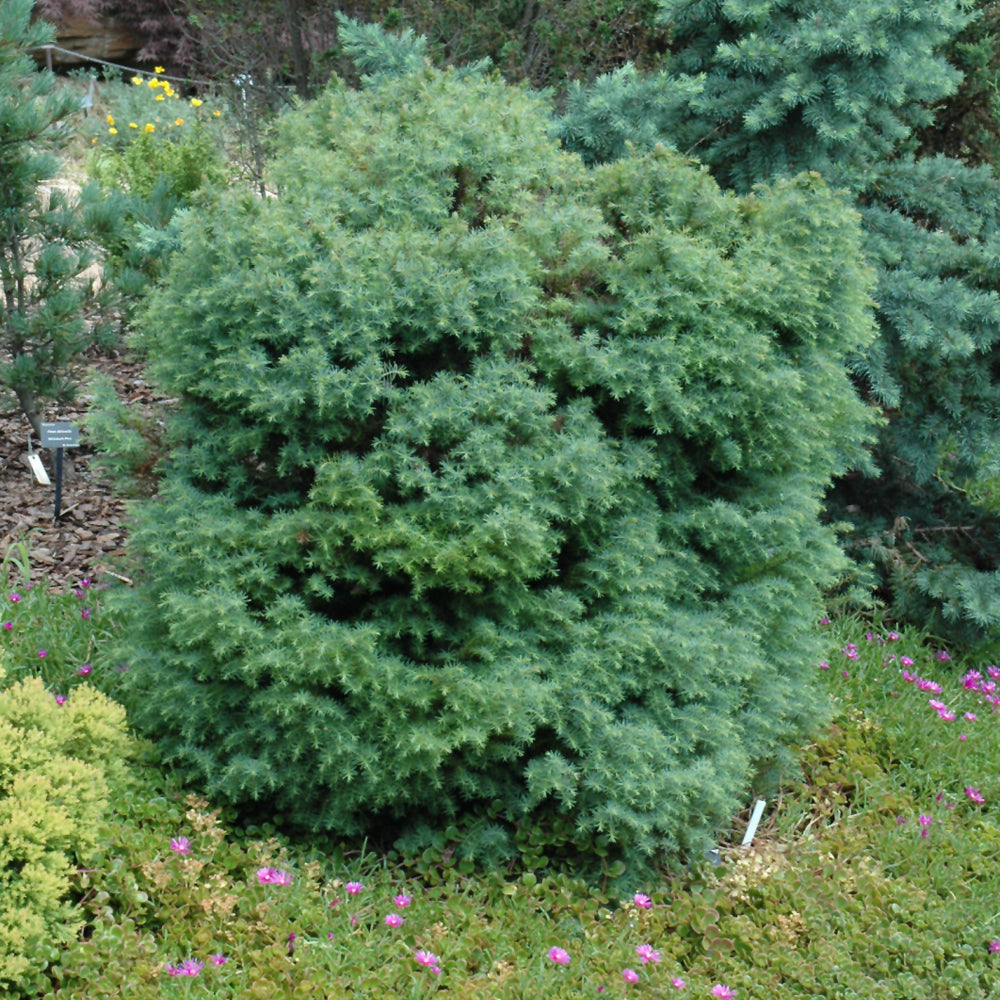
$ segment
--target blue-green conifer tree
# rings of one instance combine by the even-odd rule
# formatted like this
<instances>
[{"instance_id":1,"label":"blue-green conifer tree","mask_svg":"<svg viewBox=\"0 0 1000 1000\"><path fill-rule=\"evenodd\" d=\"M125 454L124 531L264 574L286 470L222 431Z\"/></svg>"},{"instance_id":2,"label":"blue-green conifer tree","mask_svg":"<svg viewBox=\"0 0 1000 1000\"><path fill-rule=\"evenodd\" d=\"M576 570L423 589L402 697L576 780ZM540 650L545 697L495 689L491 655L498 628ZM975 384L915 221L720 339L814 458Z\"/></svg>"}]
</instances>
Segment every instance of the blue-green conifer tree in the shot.
<instances>
[{"instance_id":1,"label":"blue-green conifer tree","mask_svg":"<svg viewBox=\"0 0 1000 1000\"><path fill-rule=\"evenodd\" d=\"M153 380L179 401L172 456L158 499L140 506L131 539L139 585L119 598L128 615L126 697L139 727L156 737L167 759L221 800L273 810L296 825L342 835L394 835L465 818L464 852L482 857L510 853L516 828L541 829L585 864L595 863L600 839L632 862L699 849L739 805L754 771L823 710L811 682L821 593L845 568L834 534L819 519L827 484L863 458L871 416L850 388L843 357L872 338L871 273L861 262L858 217L813 174L743 197L723 193L706 171L663 147L591 170L550 137L552 107L542 98L478 72L441 71L402 60L353 90L338 81L284 121L267 200L233 189L186 213L164 283L153 292L138 336Z\"/></svg>"},{"instance_id":2,"label":"blue-green conifer tree","mask_svg":"<svg viewBox=\"0 0 1000 1000\"><path fill-rule=\"evenodd\" d=\"M873 457L877 475L852 472L841 479L828 504L830 518L849 517L857 527L844 543L859 560L876 560L885 596L896 610L955 638L979 639L1000 623L997 415L1000 411L1000 272L996 266L1000 192L992 169L941 155L918 155L933 119L932 108L948 98L961 79L942 51L961 31L974 31L972 3L950 0L905 5L881 0L817 4L794 0L661 0L674 37L673 75L658 101L648 95L649 78L620 75L573 91L557 131L566 145L595 162L630 145L642 149L659 140L700 158L722 184L744 193L759 183L814 168L834 186L849 190L864 218L864 254L878 270L879 338L850 359L857 390L887 418ZM689 96L678 102L679 85Z\"/></svg>"}]
</instances>

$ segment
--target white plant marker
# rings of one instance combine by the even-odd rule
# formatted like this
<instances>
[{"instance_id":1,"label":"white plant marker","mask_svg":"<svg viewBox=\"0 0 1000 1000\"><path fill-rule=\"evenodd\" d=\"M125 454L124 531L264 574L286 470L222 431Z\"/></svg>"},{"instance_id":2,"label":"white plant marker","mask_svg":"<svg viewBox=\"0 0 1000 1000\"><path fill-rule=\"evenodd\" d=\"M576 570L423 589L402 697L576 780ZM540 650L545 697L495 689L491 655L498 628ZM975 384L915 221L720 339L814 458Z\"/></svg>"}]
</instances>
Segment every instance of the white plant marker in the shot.
<instances>
[{"instance_id":1,"label":"white plant marker","mask_svg":"<svg viewBox=\"0 0 1000 1000\"><path fill-rule=\"evenodd\" d=\"M766 803L765 799L757 799L745 834L741 844L742 847L748 847L751 843L755 834L761 819Z\"/></svg>"}]
</instances>

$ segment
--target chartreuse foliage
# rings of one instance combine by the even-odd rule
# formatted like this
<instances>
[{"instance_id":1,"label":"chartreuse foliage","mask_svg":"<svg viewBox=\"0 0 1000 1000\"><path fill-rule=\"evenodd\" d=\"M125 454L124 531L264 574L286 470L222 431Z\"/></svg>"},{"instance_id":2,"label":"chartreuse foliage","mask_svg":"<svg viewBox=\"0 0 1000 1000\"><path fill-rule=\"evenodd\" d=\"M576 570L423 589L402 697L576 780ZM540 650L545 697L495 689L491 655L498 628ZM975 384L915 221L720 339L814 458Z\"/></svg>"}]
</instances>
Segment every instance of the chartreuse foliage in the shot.
<instances>
[{"instance_id":1,"label":"chartreuse foliage","mask_svg":"<svg viewBox=\"0 0 1000 1000\"><path fill-rule=\"evenodd\" d=\"M119 774L129 746L124 710L90 687L80 687L66 703L58 703L39 678L28 678L0 690L0 996L42 996L49 979L43 974L57 947L73 941L84 922L83 912L68 898L77 862L87 862L97 843L98 823L108 803L109 780ZM6 679L0 668L0 685Z\"/></svg>"},{"instance_id":2,"label":"chartreuse foliage","mask_svg":"<svg viewBox=\"0 0 1000 1000\"><path fill-rule=\"evenodd\" d=\"M153 293L138 336L154 380L181 403L171 427L175 445L158 500L141 505L131 539L142 582L120 598L128 612L126 699L140 728L156 737L168 760L219 800L273 809L291 823L340 835L396 834L464 816L467 855L495 858L513 851L511 831L561 813L586 864L597 837L631 860L694 849L733 812L752 769L821 711L800 636L817 615L817 595L844 567L833 533L818 522L824 487L861 458L871 423L844 375L843 356L871 338L870 274L860 266L858 220L815 176L805 175L742 198L722 193L707 173L665 149L590 171L548 137L551 110L544 100L491 77L421 67L403 76L372 75L360 92L338 83L286 119L269 200L230 190L186 216L164 285Z\"/></svg>"}]
</instances>

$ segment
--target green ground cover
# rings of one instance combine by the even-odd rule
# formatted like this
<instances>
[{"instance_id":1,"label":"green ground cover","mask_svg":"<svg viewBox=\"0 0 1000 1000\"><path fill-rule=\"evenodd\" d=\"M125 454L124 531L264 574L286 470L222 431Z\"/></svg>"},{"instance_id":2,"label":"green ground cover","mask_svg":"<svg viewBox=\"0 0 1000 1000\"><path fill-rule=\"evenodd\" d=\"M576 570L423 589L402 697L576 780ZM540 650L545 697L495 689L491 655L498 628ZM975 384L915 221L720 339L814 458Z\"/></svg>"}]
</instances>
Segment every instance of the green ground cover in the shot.
<instances>
[{"instance_id":1,"label":"green ground cover","mask_svg":"<svg viewBox=\"0 0 1000 1000\"><path fill-rule=\"evenodd\" d=\"M953 658L927 635L847 618L817 625L828 641L828 655L815 664L816 680L833 700L834 722L797 751L801 773L783 775L757 790L769 803L752 847L738 847L744 820L720 833L722 861L664 870L657 881L628 887L628 878L589 885L549 866L478 871L457 862L450 831L440 830L435 846L412 858L363 843L318 843L289 838L269 823L250 825L175 784L158 765L155 748L135 740L104 778L111 786L103 816L72 849L63 933L37 937L26 947L31 969L2 984L11 997L426 997L734 996L744 998L871 997L990 997L1000 959L1000 916L996 902L1000 788L999 669L991 663ZM92 687L113 694L127 665L111 662L102 651L116 627L104 611L100 584L82 581L62 595L31 579L27 562L14 551L5 566L0 633L6 675L1 704L25 678L38 677L60 710L93 697ZM0 824L0 843L14 836Z\"/></svg>"}]
</instances>

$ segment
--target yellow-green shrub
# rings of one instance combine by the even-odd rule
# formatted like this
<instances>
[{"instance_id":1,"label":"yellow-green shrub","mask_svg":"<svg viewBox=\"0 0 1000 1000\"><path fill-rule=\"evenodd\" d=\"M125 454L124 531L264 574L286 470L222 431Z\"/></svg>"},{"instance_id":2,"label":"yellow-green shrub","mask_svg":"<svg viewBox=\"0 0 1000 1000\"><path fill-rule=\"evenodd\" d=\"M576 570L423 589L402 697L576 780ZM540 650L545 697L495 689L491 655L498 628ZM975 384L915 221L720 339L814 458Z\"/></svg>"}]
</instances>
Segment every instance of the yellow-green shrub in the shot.
<instances>
[{"instance_id":1,"label":"yellow-green shrub","mask_svg":"<svg viewBox=\"0 0 1000 1000\"><path fill-rule=\"evenodd\" d=\"M38 995L51 945L73 940L83 922L82 912L68 896L75 865L94 851L99 820L109 797L109 781L130 753L123 708L92 688L80 687L60 705L38 678L27 678L0 692L0 996ZM0 685L5 675L0 665Z\"/></svg>"}]
</instances>

